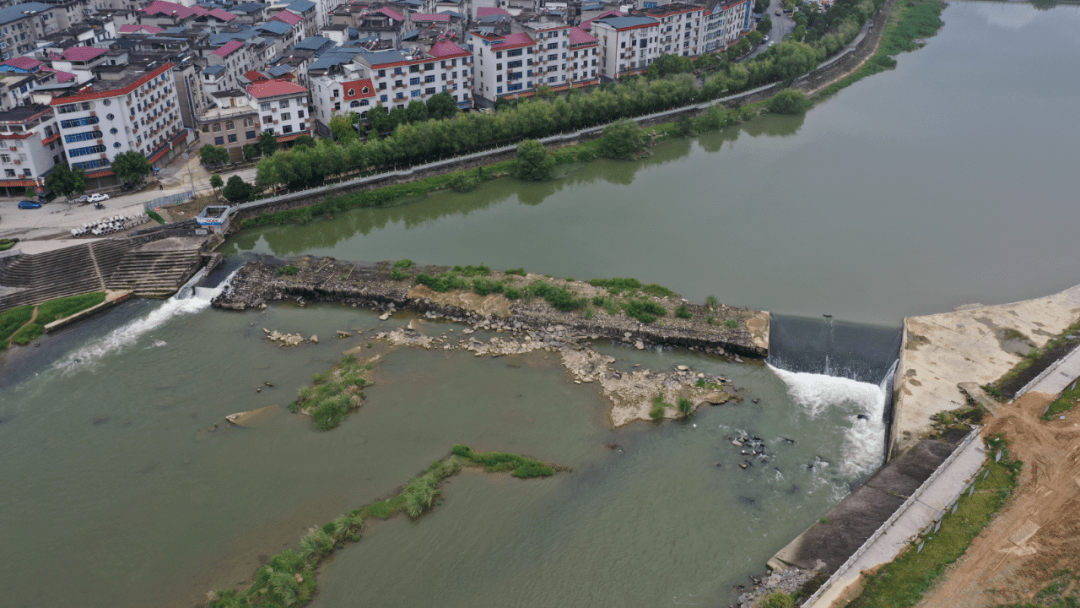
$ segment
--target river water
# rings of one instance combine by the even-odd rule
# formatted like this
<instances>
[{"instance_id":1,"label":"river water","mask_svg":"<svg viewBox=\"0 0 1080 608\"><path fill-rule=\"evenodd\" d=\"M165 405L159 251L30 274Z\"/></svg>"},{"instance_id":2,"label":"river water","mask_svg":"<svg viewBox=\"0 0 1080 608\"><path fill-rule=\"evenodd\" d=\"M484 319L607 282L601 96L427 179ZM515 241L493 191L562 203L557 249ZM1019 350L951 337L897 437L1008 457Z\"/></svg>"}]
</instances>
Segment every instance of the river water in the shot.
<instances>
[{"instance_id":1,"label":"river water","mask_svg":"<svg viewBox=\"0 0 1080 608\"><path fill-rule=\"evenodd\" d=\"M626 367L637 363L661 369L682 363L727 376L744 390L744 402L701 410L692 423L637 424L612 432L595 387L569 384L553 355L496 360L421 351L395 351L378 367L367 405L332 433L315 433L307 420L279 409L250 429L228 428L225 414L289 402L297 390L362 338L335 342L333 330L395 326L366 311L336 306L274 306L264 312L211 312L206 290L187 300L131 302L0 359L1 546L8 549L0 584L10 606L192 606L214 587L249 580L261 557L295 545L306 529L389 492L458 443L524 453L572 467L575 471L537 482L469 473L447 484L444 503L422 520L378 523L320 573L319 606L715 605L730 602L737 584L865 477L881 459L883 392L874 384L669 352L642 352L600 344ZM904 315L943 311L961 302L994 303L1043 295L1075 284L1076 173L1071 166L1079 83L1065 75L1080 51L1080 11L1073 7L1045 11L1014 4L954 3L943 13L947 25L923 50L900 57L898 69L862 81L800 117L761 118L740 129L661 145L652 158L638 163L595 162L558 181L536 185L500 179L468 195L445 193L389 209L360 210L303 226L249 231L225 244L233 266L247 253L317 254L367 261L408 257L422 263L486 263L580 278L630 276L661 283L699 301L711 293L727 303L894 327ZM739 470L743 457L726 437L743 432L763 437L770 460ZM320 335L322 345L279 350L261 339L262 327Z\"/></svg>"}]
</instances>

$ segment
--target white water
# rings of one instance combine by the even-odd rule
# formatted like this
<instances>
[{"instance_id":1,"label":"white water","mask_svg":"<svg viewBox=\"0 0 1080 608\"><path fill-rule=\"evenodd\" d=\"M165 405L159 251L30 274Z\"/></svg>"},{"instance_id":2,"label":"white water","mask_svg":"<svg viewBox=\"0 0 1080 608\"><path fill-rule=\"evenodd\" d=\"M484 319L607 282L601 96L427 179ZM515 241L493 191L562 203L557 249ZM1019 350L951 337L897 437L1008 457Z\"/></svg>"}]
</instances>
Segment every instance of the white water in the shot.
<instances>
[{"instance_id":1,"label":"white water","mask_svg":"<svg viewBox=\"0 0 1080 608\"><path fill-rule=\"evenodd\" d=\"M884 459L885 433L885 423L884 418L886 399L891 373L878 385L823 374L790 372L770 365L770 369L784 382L791 397L811 418L816 417L830 409L837 408L850 425L844 433L843 460L838 469L846 477L869 472L879 467Z\"/></svg>"},{"instance_id":2,"label":"white water","mask_svg":"<svg viewBox=\"0 0 1080 608\"><path fill-rule=\"evenodd\" d=\"M202 278L201 270L195 277L170 298L144 316L134 320L114 330L102 338L78 349L59 361L54 367L66 373L93 366L105 356L136 344L140 338L165 324L174 318L183 315L197 313L209 307L212 300L224 291L228 286L236 272L231 273L221 284L213 288L194 288L192 296L188 297L188 290L196 280ZM157 340L152 346L164 345L163 341Z\"/></svg>"}]
</instances>

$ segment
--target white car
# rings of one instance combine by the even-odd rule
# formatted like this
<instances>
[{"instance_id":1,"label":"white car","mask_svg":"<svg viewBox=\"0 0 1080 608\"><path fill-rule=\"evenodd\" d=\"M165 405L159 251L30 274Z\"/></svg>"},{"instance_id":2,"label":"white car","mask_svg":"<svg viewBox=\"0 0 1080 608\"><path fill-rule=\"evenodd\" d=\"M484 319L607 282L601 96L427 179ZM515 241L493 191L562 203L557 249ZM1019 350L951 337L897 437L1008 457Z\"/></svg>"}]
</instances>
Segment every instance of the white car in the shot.
<instances>
[{"instance_id":1,"label":"white car","mask_svg":"<svg viewBox=\"0 0 1080 608\"><path fill-rule=\"evenodd\" d=\"M88 197L88 202L93 203L102 202L106 201L110 199L109 195L105 194L93 194Z\"/></svg>"}]
</instances>

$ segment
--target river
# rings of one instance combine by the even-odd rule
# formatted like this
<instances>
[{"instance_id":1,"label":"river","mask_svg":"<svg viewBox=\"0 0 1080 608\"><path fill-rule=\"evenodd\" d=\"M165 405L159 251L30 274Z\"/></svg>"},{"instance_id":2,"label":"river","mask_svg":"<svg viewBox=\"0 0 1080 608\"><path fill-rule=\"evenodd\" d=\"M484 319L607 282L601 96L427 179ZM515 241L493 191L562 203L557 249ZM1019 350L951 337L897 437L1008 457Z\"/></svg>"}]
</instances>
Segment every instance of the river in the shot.
<instances>
[{"instance_id":1,"label":"river","mask_svg":"<svg viewBox=\"0 0 1080 608\"><path fill-rule=\"evenodd\" d=\"M189 300L132 302L0 358L0 483L0 546L10 549L0 580L10 606L193 606L212 588L249 579L261 557L295 545L307 528L388 493L457 443L523 453L573 467L573 472L537 482L469 473L448 483L444 503L416 524L403 519L371 525L362 543L344 551L320 575L319 608L353 605L713 605L730 602L737 584L865 477L879 461L881 432L858 421L857 413L880 414L880 392L871 384L782 372L676 352L641 352L601 344L621 361L663 368L682 363L727 376L746 392L742 404L705 409L691 423L637 424L612 432L596 388L569 384L552 355L509 360L411 351L392 352L377 370L367 405L334 432L316 433L306 419L280 410L253 428L229 428L222 419L228 413L290 402L297 389L360 340L334 341L335 329L387 327L408 322L341 306L274 306L264 312L231 313L208 310L206 291ZM765 117L726 132L661 144L652 158L636 163L597 161L560 180L538 185L498 179L469 194L443 193L389 209L359 210L305 225L247 231L224 245L233 266L248 253L315 254L362 260L410 258L421 263L483 263L582 278L628 276L661 283L699 301L710 294L729 304L893 326L905 315L938 312L964 302L995 303L1043 295L1073 285L1079 255L1070 236L1077 219L1072 113L1080 98L1080 82L1063 76L1080 52L1075 6L1039 11L1027 5L960 2L946 8L944 29L918 52L900 56L898 69L863 80L800 117ZM741 431L762 436L772 460L743 471L728 436ZM262 340L262 327L322 336L319 346L280 350Z\"/></svg>"}]
</instances>

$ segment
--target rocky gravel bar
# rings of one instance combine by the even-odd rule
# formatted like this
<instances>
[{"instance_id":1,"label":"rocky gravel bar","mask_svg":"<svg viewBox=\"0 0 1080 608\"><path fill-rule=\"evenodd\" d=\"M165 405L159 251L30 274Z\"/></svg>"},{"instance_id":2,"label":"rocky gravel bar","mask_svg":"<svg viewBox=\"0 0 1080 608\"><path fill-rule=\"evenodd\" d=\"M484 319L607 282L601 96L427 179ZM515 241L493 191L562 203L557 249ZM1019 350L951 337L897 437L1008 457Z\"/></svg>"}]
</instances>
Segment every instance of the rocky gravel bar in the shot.
<instances>
[{"instance_id":1,"label":"rocky gravel bar","mask_svg":"<svg viewBox=\"0 0 1080 608\"><path fill-rule=\"evenodd\" d=\"M523 289L538 280L568 290L577 298L609 297L647 299L660 304L669 312L652 323L643 323L610 306L563 312L540 298L510 300L497 292L483 296L464 290L437 292L415 282L417 273L436 277L452 269L440 266L414 267L395 271L392 261L370 264L342 261L327 257L308 256L286 261L268 257L245 264L236 274L228 288L211 303L217 308L236 310L264 308L271 302L292 300L298 303L337 302L384 311L411 310L431 318L439 317L471 324L480 329L515 331L548 331L559 325L567 332L631 344L639 349L654 346L681 347L700 352L764 359L768 353L769 313L724 305L706 306L691 303L677 295L659 296L641 292L611 296L608 289L580 281L565 280L531 273L522 276L493 271L483 278ZM679 318L674 311L683 305L690 318Z\"/></svg>"}]
</instances>

